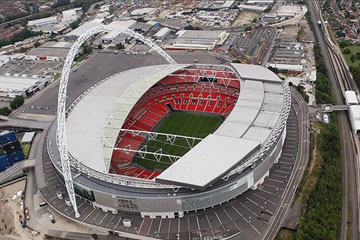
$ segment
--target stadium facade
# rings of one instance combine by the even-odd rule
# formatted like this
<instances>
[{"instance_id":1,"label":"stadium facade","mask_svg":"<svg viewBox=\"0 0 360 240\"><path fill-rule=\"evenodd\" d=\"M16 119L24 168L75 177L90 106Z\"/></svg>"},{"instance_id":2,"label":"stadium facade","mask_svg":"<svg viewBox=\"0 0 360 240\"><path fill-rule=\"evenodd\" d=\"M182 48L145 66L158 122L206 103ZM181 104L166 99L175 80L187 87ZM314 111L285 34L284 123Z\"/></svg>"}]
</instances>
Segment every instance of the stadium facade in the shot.
<instances>
[{"instance_id":1,"label":"stadium facade","mask_svg":"<svg viewBox=\"0 0 360 240\"><path fill-rule=\"evenodd\" d=\"M143 217L159 217L168 218L181 217L188 212L210 208L235 198L249 189L256 189L269 174L269 169L280 157L285 139L287 118L290 110L291 98L289 87L280 80L274 73L260 66L239 64L223 65L179 64L142 67L118 73L99 82L86 91L70 105L67 112L66 131L75 191L77 195L92 202L93 206L115 214L121 211L129 213L139 214ZM154 130L164 116L173 111L194 112L222 115L224 119L216 131L202 139L198 144L192 146L191 141L198 140L188 136L165 135L169 145L177 138L185 139L191 149L182 156L176 156L157 150L148 150L145 142L162 134ZM55 122L49 132L47 148L50 157L61 178L62 174L59 149L57 143L57 125ZM132 165L134 156L142 158L151 154L158 163L164 159L173 162L164 172Z\"/></svg>"}]
</instances>

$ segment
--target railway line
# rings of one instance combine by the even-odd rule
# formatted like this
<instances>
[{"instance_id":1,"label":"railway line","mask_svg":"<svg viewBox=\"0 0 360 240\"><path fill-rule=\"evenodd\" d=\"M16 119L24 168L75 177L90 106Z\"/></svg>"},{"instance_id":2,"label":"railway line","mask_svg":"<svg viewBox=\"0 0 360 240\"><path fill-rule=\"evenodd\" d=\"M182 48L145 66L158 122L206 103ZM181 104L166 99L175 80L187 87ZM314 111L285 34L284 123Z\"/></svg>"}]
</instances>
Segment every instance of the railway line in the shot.
<instances>
[{"instance_id":1,"label":"railway line","mask_svg":"<svg viewBox=\"0 0 360 240\"><path fill-rule=\"evenodd\" d=\"M339 126L341 143L342 159L342 187L343 191L342 196L342 214L341 239L348 239L347 236L348 221L350 220L352 228L351 229L351 239L358 239L360 235L359 231L360 228L359 211L360 190L356 183L359 181L359 159L358 150L360 145L358 136L353 133L350 126L348 116L346 112L339 112ZM334 91L336 104L344 104L344 91L354 91L358 94L357 88L345 61L336 42L333 42L331 38L323 17L321 13L321 9L317 2L313 0L308 3L312 19L320 23L314 26L324 58L325 63L327 66L329 78L331 80L334 87ZM349 205L350 203L351 209L348 213Z\"/></svg>"}]
</instances>

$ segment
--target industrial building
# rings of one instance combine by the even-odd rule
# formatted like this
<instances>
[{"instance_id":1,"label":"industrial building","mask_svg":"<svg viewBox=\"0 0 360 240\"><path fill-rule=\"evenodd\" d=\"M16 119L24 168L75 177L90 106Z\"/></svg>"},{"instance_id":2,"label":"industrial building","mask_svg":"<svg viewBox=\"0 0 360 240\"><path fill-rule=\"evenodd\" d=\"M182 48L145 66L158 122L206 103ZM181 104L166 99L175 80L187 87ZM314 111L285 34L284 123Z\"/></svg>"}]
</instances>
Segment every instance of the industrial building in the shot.
<instances>
[{"instance_id":1,"label":"industrial building","mask_svg":"<svg viewBox=\"0 0 360 240\"><path fill-rule=\"evenodd\" d=\"M78 19L80 14L82 13L82 8L73 8L75 9L71 9L63 11L62 10L63 19L62 17L62 22L70 22L70 23Z\"/></svg>"},{"instance_id":2,"label":"industrial building","mask_svg":"<svg viewBox=\"0 0 360 240\"><path fill-rule=\"evenodd\" d=\"M274 3L274 0L248 0L247 3L247 4L260 5L270 5Z\"/></svg>"},{"instance_id":3,"label":"industrial building","mask_svg":"<svg viewBox=\"0 0 360 240\"><path fill-rule=\"evenodd\" d=\"M154 38L157 40L164 40L171 32L171 30L169 28L165 27L161 29L154 35Z\"/></svg>"},{"instance_id":4,"label":"industrial building","mask_svg":"<svg viewBox=\"0 0 360 240\"><path fill-rule=\"evenodd\" d=\"M30 52L26 53L25 58L27 60L37 60L58 61L64 61L70 49L72 44L68 42L48 42L38 47L31 50Z\"/></svg>"},{"instance_id":5,"label":"industrial building","mask_svg":"<svg viewBox=\"0 0 360 240\"><path fill-rule=\"evenodd\" d=\"M107 44L113 43L114 44L122 43L124 39L126 39L127 36L124 34L122 34L120 29L118 28L129 28L137 23L136 22L135 20L129 20L127 21L114 21L112 22L107 26L115 28L113 30L106 34L101 38L102 43Z\"/></svg>"},{"instance_id":6,"label":"industrial building","mask_svg":"<svg viewBox=\"0 0 360 240\"><path fill-rule=\"evenodd\" d=\"M262 6L246 5L242 4L238 6L240 8L238 9L245 10L261 13L265 11L268 7L266 6Z\"/></svg>"},{"instance_id":7,"label":"industrial building","mask_svg":"<svg viewBox=\"0 0 360 240\"><path fill-rule=\"evenodd\" d=\"M156 8L140 8L138 9L134 9L136 10L132 11L130 15L133 17L138 17L146 15L154 15L152 14L156 13Z\"/></svg>"},{"instance_id":8,"label":"industrial building","mask_svg":"<svg viewBox=\"0 0 360 240\"><path fill-rule=\"evenodd\" d=\"M290 72L299 73L303 71L303 67L301 63L305 56L304 49L304 45L301 43L292 41L280 40L278 39L274 45L270 60L269 61L269 65L280 70L288 71Z\"/></svg>"},{"instance_id":9,"label":"industrial building","mask_svg":"<svg viewBox=\"0 0 360 240\"><path fill-rule=\"evenodd\" d=\"M46 25L54 24L58 23L58 19L57 16L50 16L52 17L43 18L35 20L28 21L28 24L26 24L30 27L38 27Z\"/></svg>"},{"instance_id":10,"label":"industrial building","mask_svg":"<svg viewBox=\"0 0 360 240\"><path fill-rule=\"evenodd\" d=\"M250 36L245 37L241 37L236 40L233 47L230 50L233 55L237 57L242 61L246 63L259 63L262 55L272 40L276 32L273 28L257 28L254 32L250 34Z\"/></svg>"},{"instance_id":11,"label":"industrial building","mask_svg":"<svg viewBox=\"0 0 360 240\"><path fill-rule=\"evenodd\" d=\"M53 80L51 79L42 79L26 77L22 77L8 76L0 75L0 96L3 97L14 98L17 96L24 96L24 97L33 95L35 92L42 89L48 81Z\"/></svg>"},{"instance_id":12,"label":"industrial building","mask_svg":"<svg viewBox=\"0 0 360 240\"><path fill-rule=\"evenodd\" d=\"M75 29L65 35L64 34L64 39L68 41L71 41L76 40L76 39L87 31L91 29L105 24L101 23L103 22L103 19L94 19L94 20L87 22Z\"/></svg>"},{"instance_id":13,"label":"industrial building","mask_svg":"<svg viewBox=\"0 0 360 240\"><path fill-rule=\"evenodd\" d=\"M174 43L170 46L167 46L167 48L172 49L191 49L212 50L214 47L222 45L228 36L229 34L224 31L215 31L193 30L183 30L185 31L180 31L178 32L178 36Z\"/></svg>"}]
</instances>

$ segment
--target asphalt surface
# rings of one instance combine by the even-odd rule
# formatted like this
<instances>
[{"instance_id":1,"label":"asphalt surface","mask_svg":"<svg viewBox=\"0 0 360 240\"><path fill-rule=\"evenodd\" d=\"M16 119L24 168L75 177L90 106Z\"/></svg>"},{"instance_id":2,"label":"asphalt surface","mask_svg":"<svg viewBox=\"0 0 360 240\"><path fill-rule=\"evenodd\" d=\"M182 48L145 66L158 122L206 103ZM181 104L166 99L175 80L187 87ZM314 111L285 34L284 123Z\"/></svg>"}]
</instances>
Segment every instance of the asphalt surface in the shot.
<instances>
[{"instance_id":1,"label":"asphalt surface","mask_svg":"<svg viewBox=\"0 0 360 240\"><path fill-rule=\"evenodd\" d=\"M351 229L351 239L358 239L359 233L358 225L359 213L357 195L357 185L355 175L356 167L353 146L351 129L349 123L347 112L339 112L338 115L340 138L342 161L342 217L341 234L340 239L347 239L348 213L351 217L350 223ZM341 83L337 82L336 73L339 69L334 66L330 60L330 56L328 47L326 43L324 34L316 23L320 20L313 1L314 0L308 1L309 12L314 23L315 31L320 46L324 61L328 71L328 76L332 84L336 104L340 105L344 105L343 94L340 88ZM348 194L350 190L350 195L351 213L348 212Z\"/></svg>"},{"instance_id":2,"label":"asphalt surface","mask_svg":"<svg viewBox=\"0 0 360 240\"><path fill-rule=\"evenodd\" d=\"M299 149L296 156L297 160L294 167L294 170L288 182L289 182L285 192L283 198L281 205L277 212L274 216L273 220L268 229L263 239L270 240L275 238L283 223L287 215L292 203L295 196L296 190L300 183L308 163L309 155L309 146L310 142L309 135L309 110L301 95L295 90L291 88L292 92L293 100L296 100L292 107L295 109L298 121L299 127ZM287 131L293 131L291 129Z\"/></svg>"}]
</instances>

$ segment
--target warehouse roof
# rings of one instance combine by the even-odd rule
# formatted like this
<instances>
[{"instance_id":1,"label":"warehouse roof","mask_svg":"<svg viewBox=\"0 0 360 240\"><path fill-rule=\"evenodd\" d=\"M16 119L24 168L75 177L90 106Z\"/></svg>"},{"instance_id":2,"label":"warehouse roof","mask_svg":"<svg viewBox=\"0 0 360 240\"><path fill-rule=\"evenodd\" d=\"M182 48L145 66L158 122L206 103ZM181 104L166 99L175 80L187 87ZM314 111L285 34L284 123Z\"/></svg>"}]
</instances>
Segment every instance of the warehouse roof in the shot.
<instances>
[{"instance_id":1,"label":"warehouse roof","mask_svg":"<svg viewBox=\"0 0 360 240\"><path fill-rule=\"evenodd\" d=\"M34 86L39 82L39 79L31 78L18 77L6 76L0 75L0 91L5 92L18 92L25 91Z\"/></svg>"},{"instance_id":2,"label":"warehouse roof","mask_svg":"<svg viewBox=\"0 0 360 240\"><path fill-rule=\"evenodd\" d=\"M70 32L65 35L65 37L78 37L80 36L89 30L96 27L103 25L102 21L104 20L102 19L95 19L95 20L87 22Z\"/></svg>"}]
</instances>

